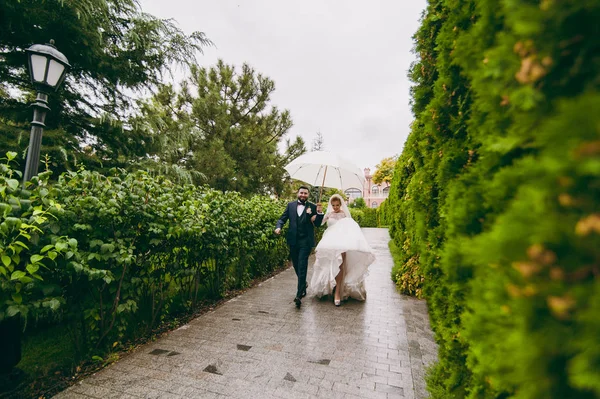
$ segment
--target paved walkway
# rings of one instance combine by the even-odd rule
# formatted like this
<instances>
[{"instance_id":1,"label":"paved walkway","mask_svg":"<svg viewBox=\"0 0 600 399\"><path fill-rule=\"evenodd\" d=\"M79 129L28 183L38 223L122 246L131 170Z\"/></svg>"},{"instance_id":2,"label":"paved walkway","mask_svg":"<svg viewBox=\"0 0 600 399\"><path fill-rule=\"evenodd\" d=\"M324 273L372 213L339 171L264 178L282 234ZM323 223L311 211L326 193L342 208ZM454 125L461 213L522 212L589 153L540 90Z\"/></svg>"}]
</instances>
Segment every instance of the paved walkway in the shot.
<instances>
[{"instance_id":1,"label":"paved walkway","mask_svg":"<svg viewBox=\"0 0 600 399\"><path fill-rule=\"evenodd\" d=\"M368 298L366 302L348 301L337 309L329 299L305 298L301 309L296 309L293 302L296 283L294 271L290 268L269 280L192 321L155 342L144 346L114 364L59 394L54 398L221 398L228 397L251 398L425 398L424 368L436 359L436 348L429 326L425 302L398 294L390 277L392 259L387 244L390 238L386 229L364 229L365 235L376 252L377 260L371 267L367 283Z\"/></svg>"}]
</instances>

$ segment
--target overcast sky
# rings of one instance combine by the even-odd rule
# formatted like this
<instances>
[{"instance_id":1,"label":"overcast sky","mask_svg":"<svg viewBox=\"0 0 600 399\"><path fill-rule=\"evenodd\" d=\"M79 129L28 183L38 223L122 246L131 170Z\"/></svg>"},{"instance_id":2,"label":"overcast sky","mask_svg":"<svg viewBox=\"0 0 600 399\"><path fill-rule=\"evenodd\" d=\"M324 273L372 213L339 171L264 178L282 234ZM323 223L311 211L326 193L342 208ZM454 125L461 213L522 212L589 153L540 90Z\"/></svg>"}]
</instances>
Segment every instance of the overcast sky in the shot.
<instances>
[{"instance_id":1,"label":"overcast sky","mask_svg":"<svg viewBox=\"0 0 600 399\"><path fill-rule=\"evenodd\" d=\"M173 18L185 32L202 31L215 43L216 48L207 48L198 61L205 66L214 65L219 58L230 64L240 66L245 62L273 80L277 86L271 101L280 108L290 110L294 124L288 137L303 136L309 148L318 130L323 134L326 150L338 152L353 160L360 168L373 168L382 158L400 153L409 131L409 125L412 119L409 103L409 81L406 74L414 58L412 36L417 30L421 13L426 5L425 0L213 0L141 0L142 10L161 18Z\"/></svg>"}]
</instances>

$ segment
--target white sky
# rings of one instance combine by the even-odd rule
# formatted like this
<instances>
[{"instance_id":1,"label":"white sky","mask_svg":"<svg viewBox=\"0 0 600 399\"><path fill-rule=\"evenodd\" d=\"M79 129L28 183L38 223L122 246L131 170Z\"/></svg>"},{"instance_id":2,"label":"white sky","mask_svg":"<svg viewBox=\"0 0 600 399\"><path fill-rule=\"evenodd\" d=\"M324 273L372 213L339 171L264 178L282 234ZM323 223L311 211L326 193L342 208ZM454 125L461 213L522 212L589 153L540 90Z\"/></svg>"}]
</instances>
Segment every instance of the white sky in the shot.
<instances>
[{"instance_id":1,"label":"white sky","mask_svg":"<svg viewBox=\"0 0 600 399\"><path fill-rule=\"evenodd\" d=\"M205 54L199 56L200 65L213 66L219 58L230 64L241 66L245 61L259 72L274 80L276 87L271 104L290 110L294 124L288 137L303 136L309 149L318 130L322 133L326 150L342 154L362 168L375 166L382 158L400 153L409 132L409 125L412 120L409 103L409 81L406 74L414 58L412 36L418 28L421 14L426 5L426 0L307 0L301 1L279 0L141 0L142 10L161 18L174 18L184 32L203 31L217 46L205 49Z\"/></svg>"}]
</instances>

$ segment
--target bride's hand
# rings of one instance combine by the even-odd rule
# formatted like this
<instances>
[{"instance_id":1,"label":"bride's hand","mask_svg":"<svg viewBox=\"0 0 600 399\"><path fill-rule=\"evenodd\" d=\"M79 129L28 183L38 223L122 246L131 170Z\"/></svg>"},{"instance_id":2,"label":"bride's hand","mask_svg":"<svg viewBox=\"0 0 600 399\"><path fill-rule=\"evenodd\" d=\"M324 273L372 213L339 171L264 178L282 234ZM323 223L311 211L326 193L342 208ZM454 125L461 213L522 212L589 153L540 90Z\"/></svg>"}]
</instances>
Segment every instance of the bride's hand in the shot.
<instances>
[{"instance_id":1,"label":"bride's hand","mask_svg":"<svg viewBox=\"0 0 600 399\"><path fill-rule=\"evenodd\" d=\"M316 215L311 217L311 222L314 222L316 219Z\"/></svg>"}]
</instances>

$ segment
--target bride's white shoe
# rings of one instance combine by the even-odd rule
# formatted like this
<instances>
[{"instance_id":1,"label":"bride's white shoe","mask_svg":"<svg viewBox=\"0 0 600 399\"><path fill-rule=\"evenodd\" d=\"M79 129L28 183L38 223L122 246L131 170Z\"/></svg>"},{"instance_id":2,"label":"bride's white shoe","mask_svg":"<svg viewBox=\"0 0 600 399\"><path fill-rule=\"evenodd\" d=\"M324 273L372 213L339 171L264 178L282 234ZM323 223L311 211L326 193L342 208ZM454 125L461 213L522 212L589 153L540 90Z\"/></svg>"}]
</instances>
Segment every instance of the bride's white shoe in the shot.
<instances>
[{"instance_id":1,"label":"bride's white shoe","mask_svg":"<svg viewBox=\"0 0 600 399\"><path fill-rule=\"evenodd\" d=\"M335 306L340 306L341 304L341 298L339 299L335 299L336 290L337 286L334 286L333 291L332 289L332 294L334 297L334 302Z\"/></svg>"}]
</instances>

